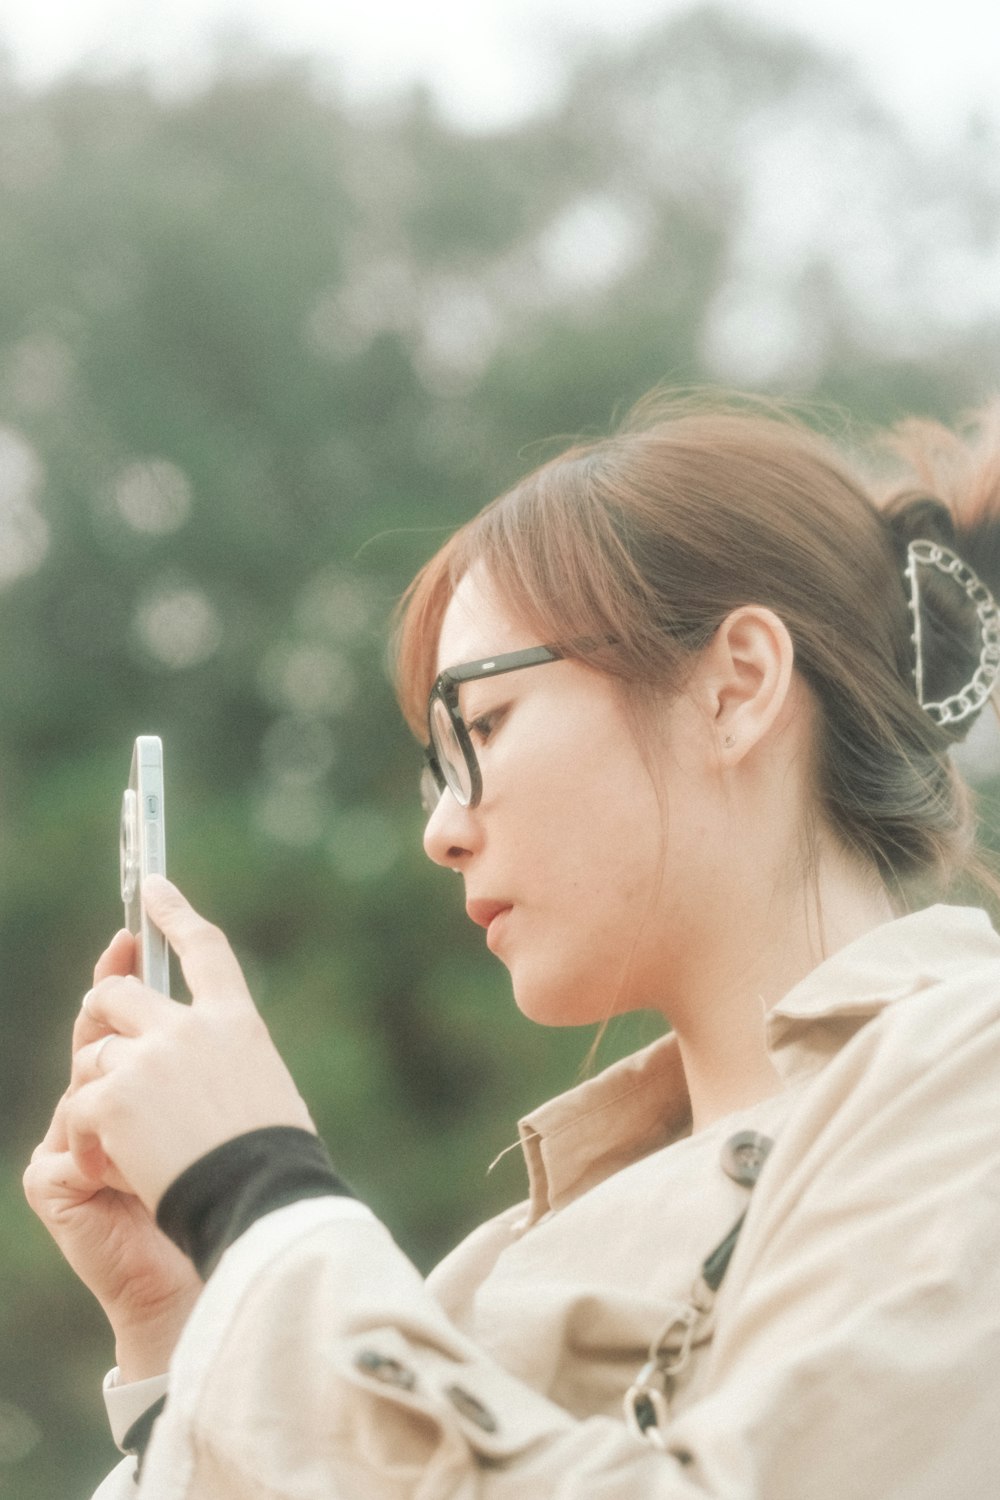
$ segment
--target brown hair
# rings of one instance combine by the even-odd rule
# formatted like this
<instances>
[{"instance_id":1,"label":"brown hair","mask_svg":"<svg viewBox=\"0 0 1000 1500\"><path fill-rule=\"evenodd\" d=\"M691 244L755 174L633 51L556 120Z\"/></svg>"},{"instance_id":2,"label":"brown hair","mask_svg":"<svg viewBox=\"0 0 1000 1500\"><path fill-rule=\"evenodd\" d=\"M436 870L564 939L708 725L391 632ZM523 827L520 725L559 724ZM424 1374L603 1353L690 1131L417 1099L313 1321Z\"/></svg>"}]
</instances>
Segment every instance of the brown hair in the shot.
<instances>
[{"instance_id":1,"label":"brown hair","mask_svg":"<svg viewBox=\"0 0 1000 1500\"><path fill-rule=\"evenodd\" d=\"M1000 407L974 423L971 446L934 423L909 422L890 439L901 473L890 482L866 483L835 447L788 414L743 403L654 399L641 406L622 430L605 439L578 445L540 467L455 533L418 575L401 604L396 658L399 697L409 724L422 740L442 616L460 578L474 565L482 565L511 613L545 642L573 652L572 642L602 642L587 659L622 682L634 702L650 687L669 692L682 689L686 667L732 609L752 603L768 606L782 618L795 645L796 663L818 704L816 755L818 803L830 826L896 890L914 878L932 876L940 885L970 865L975 838L969 796L946 751L957 733L935 724L914 695L912 627L903 573L907 540L920 535L951 544L990 582L1000 576ZM933 667L955 690L969 680L979 658L979 637L960 589L940 577L931 590Z\"/></svg>"}]
</instances>

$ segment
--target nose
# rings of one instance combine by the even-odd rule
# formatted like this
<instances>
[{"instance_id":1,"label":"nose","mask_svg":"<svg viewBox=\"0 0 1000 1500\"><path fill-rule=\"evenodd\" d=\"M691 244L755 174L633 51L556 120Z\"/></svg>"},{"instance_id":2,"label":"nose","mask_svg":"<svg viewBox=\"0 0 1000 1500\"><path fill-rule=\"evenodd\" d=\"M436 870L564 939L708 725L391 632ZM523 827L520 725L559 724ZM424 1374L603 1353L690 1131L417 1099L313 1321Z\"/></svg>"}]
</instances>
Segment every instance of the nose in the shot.
<instances>
[{"instance_id":1,"label":"nose","mask_svg":"<svg viewBox=\"0 0 1000 1500\"><path fill-rule=\"evenodd\" d=\"M460 872L465 868L476 846L477 835L475 814L460 805L451 791L444 789L426 823L423 838L424 851L432 861L444 867Z\"/></svg>"}]
</instances>

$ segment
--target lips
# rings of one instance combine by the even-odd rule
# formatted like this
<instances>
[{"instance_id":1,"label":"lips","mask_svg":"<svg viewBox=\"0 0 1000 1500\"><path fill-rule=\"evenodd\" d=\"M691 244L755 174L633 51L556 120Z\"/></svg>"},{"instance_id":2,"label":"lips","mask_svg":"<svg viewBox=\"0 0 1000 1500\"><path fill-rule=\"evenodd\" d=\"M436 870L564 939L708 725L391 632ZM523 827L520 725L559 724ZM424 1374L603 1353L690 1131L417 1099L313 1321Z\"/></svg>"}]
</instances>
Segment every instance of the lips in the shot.
<instances>
[{"instance_id":1,"label":"lips","mask_svg":"<svg viewBox=\"0 0 1000 1500\"><path fill-rule=\"evenodd\" d=\"M474 923L488 929L493 920L501 913L511 909L511 903L503 901L485 900L469 900L466 905L467 914Z\"/></svg>"}]
</instances>

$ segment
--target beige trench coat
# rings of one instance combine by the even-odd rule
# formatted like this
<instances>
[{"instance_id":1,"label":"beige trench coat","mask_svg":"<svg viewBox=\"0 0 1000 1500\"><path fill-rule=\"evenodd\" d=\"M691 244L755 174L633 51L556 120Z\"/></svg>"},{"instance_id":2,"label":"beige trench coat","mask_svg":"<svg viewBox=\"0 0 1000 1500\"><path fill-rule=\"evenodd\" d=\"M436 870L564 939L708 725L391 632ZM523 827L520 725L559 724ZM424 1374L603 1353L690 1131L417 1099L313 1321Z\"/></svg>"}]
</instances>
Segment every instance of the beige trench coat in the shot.
<instances>
[{"instance_id":1,"label":"beige trench coat","mask_svg":"<svg viewBox=\"0 0 1000 1500\"><path fill-rule=\"evenodd\" d=\"M158 1422L138 1492L124 1463L98 1492L107 1500L523 1500L995 1500L1000 1494L1000 941L981 912L939 906L886 925L834 955L777 1005L768 1018L769 1047L786 1086L779 1095L690 1135L687 1096L675 1046L669 1037L541 1108L521 1124L531 1197L473 1234L424 1282L379 1222L358 1204L322 1198L294 1205L263 1218L228 1251L206 1288L175 1354L168 1407ZM682 1368L667 1381L661 1448L626 1425L622 1402L651 1348ZM747 1218L713 1308L690 1313L701 1263L747 1206ZM747 1127L776 1140L753 1193L725 1172L727 1141Z\"/></svg>"}]
</instances>

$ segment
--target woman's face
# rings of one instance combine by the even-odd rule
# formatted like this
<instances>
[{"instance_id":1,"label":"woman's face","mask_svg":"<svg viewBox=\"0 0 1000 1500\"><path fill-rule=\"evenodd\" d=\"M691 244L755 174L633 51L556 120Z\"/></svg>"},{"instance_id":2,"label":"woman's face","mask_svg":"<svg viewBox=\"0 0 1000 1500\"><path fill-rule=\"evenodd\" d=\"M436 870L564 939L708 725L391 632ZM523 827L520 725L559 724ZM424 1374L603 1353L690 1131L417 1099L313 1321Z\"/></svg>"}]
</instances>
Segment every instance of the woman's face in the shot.
<instances>
[{"instance_id":1,"label":"woman's face","mask_svg":"<svg viewBox=\"0 0 1000 1500\"><path fill-rule=\"evenodd\" d=\"M641 1007L668 1008L680 953L690 949L693 921L711 881L722 821L713 803L704 747L708 734L685 698L651 709L651 729L642 752L615 681L577 662L561 660L462 685L459 705L480 761L483 790L479 806L465 810L447 790L428 820L424 843L430 858L463 874L468 914L487 929L486 944L509 968L518 1005L529 1017L547 1024L582 1024ZM444 616L438 653L438 670L539 644L500 608L482 572L465 576Z\"/></svg>"}]
</instances>

